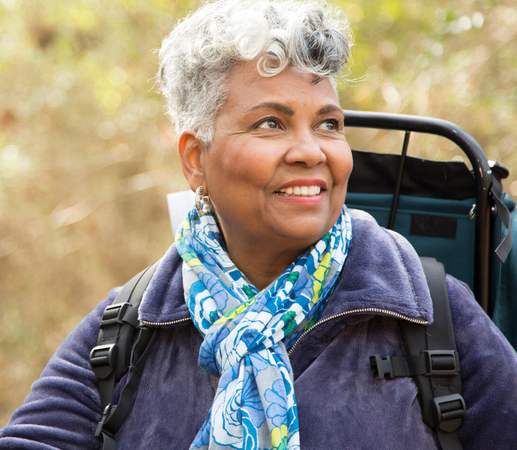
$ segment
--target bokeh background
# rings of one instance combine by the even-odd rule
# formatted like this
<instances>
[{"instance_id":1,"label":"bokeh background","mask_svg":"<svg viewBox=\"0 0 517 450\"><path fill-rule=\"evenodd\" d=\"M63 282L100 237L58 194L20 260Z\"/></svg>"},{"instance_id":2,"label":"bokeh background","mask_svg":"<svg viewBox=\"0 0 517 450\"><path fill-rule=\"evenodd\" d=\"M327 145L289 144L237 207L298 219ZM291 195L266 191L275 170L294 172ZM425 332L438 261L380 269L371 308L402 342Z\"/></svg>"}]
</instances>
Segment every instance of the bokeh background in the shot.
<instances>
[{"instance_id":1,"label":"bokeh background","mask_svg":"<svg viewBox=\"0 0 517 450\"><path fill-rule=\"evenodd\" d=\"M157 49L176 21L201 3L195 0L0 0L0 426L5 425L14 408L21 403L52 353L68 333L115 286L121 284L162 255L173 241L165 197L167 193L187 189L176 155L175 134L164 115L163 101L156 89ZM517 6L514 0L352 0L332 1L346 12L356 35L351 76L353 81L339 86L343 108L427 115L455 122L476 137L489 158L499 160L513 172L504 188L517 198ZM433 158L459 158L449 145L424 138L413 142L410 153ZM400 133L351 133L353 146L401 145Z\"/></svg>"}]
</instances>

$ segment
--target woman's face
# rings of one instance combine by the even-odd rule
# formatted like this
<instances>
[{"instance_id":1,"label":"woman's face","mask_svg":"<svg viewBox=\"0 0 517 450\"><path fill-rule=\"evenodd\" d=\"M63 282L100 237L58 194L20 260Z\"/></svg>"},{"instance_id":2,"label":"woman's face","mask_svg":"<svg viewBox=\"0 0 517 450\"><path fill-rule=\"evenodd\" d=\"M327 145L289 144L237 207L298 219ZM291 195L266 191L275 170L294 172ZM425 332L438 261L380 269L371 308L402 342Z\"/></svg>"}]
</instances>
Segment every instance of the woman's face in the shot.
<instances>
[{"instance_id":1,"label":"woman's face","mask_svg":"<svg viewBox=\"0 0 517 450\"><path fill-rule=\"evenodd\" d=\"M352 169L351 151L344 135L344 117L336 94L327 77L316 84L312 82L316 77L290 66L274 77L262 77L257 73L255 61L237 65L230 74L227 82L228 92L227 100L216 117L212 145L202 156L204 183L210 196L230 253L241 248L255 247L257 251L280 251L292 249L299 253L325 235L337 219L345 199L348 179Z\"/></svg>"}]
</instances>

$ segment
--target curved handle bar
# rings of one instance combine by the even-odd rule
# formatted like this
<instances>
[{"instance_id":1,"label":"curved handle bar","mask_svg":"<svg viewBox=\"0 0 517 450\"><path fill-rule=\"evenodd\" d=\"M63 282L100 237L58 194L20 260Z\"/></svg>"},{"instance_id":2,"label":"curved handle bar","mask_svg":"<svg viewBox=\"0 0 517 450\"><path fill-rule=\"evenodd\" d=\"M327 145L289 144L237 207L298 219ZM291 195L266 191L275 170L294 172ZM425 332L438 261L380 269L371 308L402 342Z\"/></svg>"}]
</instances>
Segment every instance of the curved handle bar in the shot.
<instances>
[{"instance_id":1,"label":"curved handle bar","mask_svg":"<svg viewBox=\"0 0 517 450\"><path fill-rule=\"evenodd\" d=\"M493 180L491 168L485 155L477 141L468 133L458 126L450 122L439 119L417 116L398 114L344 110L346 127L354 127L395 130L432 134L444 137L455 143L465 153L472 165L477 186L476 205L476 229L474 287L474 294L485 311L489 311L489 280L491 255L490 248L490 202L489 195Z\"/></svg>"}]
</instances>

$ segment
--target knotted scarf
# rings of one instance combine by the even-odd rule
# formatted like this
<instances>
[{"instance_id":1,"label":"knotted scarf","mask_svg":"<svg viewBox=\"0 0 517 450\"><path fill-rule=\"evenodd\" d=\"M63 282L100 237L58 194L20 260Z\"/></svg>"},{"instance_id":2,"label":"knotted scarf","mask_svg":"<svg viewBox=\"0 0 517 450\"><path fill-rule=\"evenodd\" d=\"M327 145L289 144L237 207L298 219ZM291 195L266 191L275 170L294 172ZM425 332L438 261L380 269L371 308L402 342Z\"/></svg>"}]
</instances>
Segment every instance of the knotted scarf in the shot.
<instances>
[{"instance_id":1,"label":"knotted scarf","mask_svg":"<svg viewBox=\"0 0 517 450\"><path fill-rule=\"evenodd\" d=\"M195 325L204 337L199 354L199 364L211 374L220 378L215 398L207 419L191 445L191 449L218 449L235 448L249 450L300 449L298 419L292 371L286 349L290 348L302 334L316 322L336 285L347 254L352 234L350 216L344 206L337 222L325 236L302 254L266 289L259 291L230 260L213 215L198 216L195 208L188 213L176 236L176 247L183 260L183 281L186 301Z\"/></svg>"}]
</instances>

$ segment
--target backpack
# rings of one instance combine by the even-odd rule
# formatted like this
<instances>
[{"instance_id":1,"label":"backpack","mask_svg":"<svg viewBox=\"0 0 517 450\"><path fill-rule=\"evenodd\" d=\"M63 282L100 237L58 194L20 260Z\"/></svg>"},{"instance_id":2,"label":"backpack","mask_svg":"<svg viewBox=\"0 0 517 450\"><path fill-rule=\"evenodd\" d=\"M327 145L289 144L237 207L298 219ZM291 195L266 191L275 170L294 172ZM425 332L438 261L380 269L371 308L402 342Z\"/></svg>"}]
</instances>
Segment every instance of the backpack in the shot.
<instances>
[{"instance_id":1,"label":"backpack","mask_svg":"<svg viewBox=\"0 0 517 450\"><path fill-rule=\"evenodd\" d=\"M447 273L465 282L473 292L478 302L499 327L517 349L517 332L509 324L517 310L517 289L511 289L516 284L517 250L512 250L517 244L517 222L510 219L517 217L514 201L503 192L502 181L510 172L497 162L488 162L478 143L466 132L456 125L442 120L406 115L345 111L345 126L403 131L404 137L400 154L386 154L353 150L354 168L350 177L346 202L348 206L369 212L381 226L397 231L409 241L420 256L433 257L444 264ZM413 132L438 135L455 143L472 164L471 171L463 161L437 161L407 156L410 137Z\"/></svg>"},{"instance_id":2,"label":"backpack","mask_svg":"<svg viewBox=\"0 0 517 450\"><path fill-rule=\"evenodd\" d=\"M433 301L435 321L425 326L399 320L408 357L374 355L370 356L370 366L374 380L391 379L398 377L414 377L418 389L423 421L436 431L443 450L460 450L458 431L467 410L461 392L459 360L455 345L443 265L431 258L421 258ZM90 364L94 373L99 379L99 388L103 413L94 435L103 443L102 450L116 450L115 436L131 412L133 397L137 389L143 367L149 351L156 339L155 328L142 326L138 323L138 309L145 290L158 266L157 262L136 276L123 287L112 304L106 307L101 320L97 344L90 353ZM116 384L128 371L130 375L121 392L117 403L113 404L113 394Z\"/></svg>"}]
</instances>

